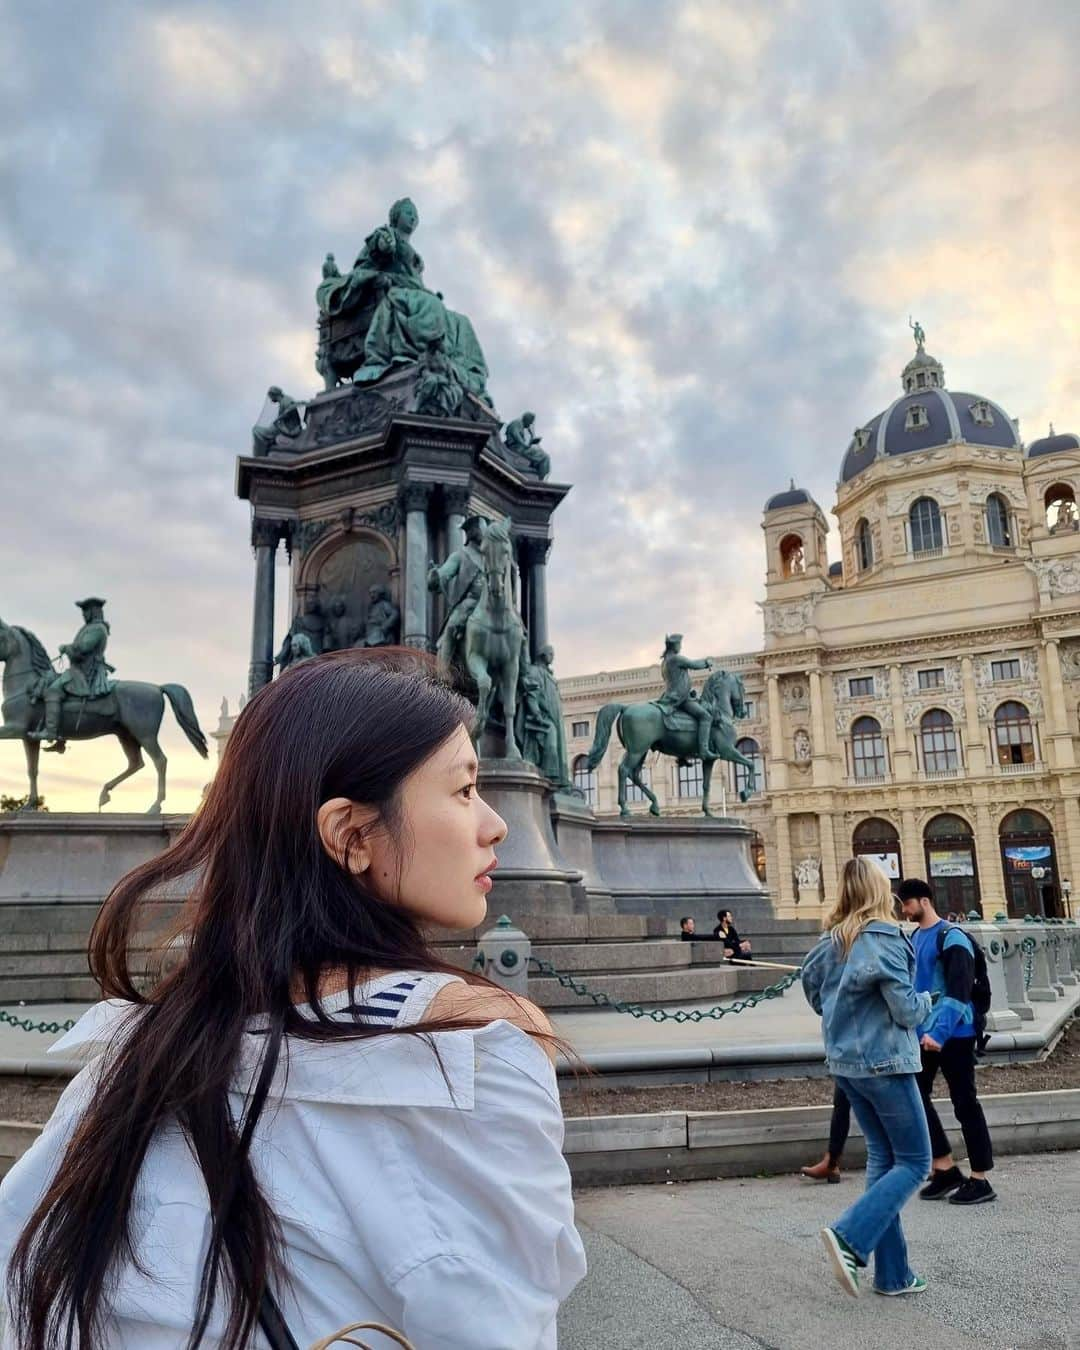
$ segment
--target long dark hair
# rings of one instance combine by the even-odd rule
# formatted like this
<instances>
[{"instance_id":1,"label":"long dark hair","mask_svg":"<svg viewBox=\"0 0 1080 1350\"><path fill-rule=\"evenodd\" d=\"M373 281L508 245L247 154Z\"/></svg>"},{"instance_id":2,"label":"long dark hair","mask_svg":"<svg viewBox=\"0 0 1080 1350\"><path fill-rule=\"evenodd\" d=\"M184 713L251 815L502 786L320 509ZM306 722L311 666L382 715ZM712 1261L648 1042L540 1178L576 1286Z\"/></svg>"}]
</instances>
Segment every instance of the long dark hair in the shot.
<instances>
[{"instance_id":1,"label":"long dark hair","mask_svg":"<svg viewBox=\"0 0 1080 1350\"><path fill-rule=\"evenodd\" d=\"M143 1005L132 1029L116 1041L55 1176L19 1239L9 1269L9 1302L21 1350L52 1350L77 1343L85 1350L101 1345L110 1277L119 1261L136 1259L128 1223L137 1176L156 1131L170 1120L181 1124L205 1179L212 1225L189 1348L201 1343L223 1284L228 1305L223 1350L241 1350L253 1331L263 1290L282 1271L281 1233L255 1177L248 1151L286 1035L315 1039L395 1033L328 1017L319 1000L320 975L343 968L351 986L366 969L455 970L436 958L410 914L393 904L379 902L359 877L330 857L319 836L315 814L322 803L338 795L379 809L371 829L385 830L406 851L399 790L412 771L472 717L472 707L439 679L416 653L385 649L378 653L350 650L302 662L256 695L239 716L205 800L173 847L126 875L107 897L90 938L90 966L105 995ZM186 941L186 956L144 992L130 949L153 895L193 873L197 878L172 933ZM227 1097L248 1019L259 1013L266 1024L264 1059L240 1122L232 1120ZM301 987L313 1015L298 1014L293 1003ZM354 831L341 842L346 863L359 839ZM408 1032L438 1030L444 1024L428 1020Z\"/></svg>"}]
</instances>

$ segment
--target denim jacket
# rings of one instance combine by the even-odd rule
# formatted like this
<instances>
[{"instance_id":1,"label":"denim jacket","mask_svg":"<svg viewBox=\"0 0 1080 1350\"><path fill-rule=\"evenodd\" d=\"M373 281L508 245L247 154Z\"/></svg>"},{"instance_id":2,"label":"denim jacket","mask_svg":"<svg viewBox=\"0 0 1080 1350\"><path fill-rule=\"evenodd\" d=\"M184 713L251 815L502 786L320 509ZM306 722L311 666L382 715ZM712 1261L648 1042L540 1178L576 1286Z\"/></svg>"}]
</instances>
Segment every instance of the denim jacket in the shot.
<instances>
[{"instance_id":1,"label":"denim jacket","mask_svg":"<svg viewBox=\"0 0 1080 1350\"><path fill-rule=\"evenodd\" d=\"M823 1036L830 1073L854 1078L919 1072L922 1063L915 1027L929 1018L931 1003L930 993L916 993L913 985L915 958L911 942L896 925L876 919L867 924L855 940L846 959L829 934L825 934L809 954L802 968L802 985L809 1004L823 1018Z\"/></svg>"}]
</instances>

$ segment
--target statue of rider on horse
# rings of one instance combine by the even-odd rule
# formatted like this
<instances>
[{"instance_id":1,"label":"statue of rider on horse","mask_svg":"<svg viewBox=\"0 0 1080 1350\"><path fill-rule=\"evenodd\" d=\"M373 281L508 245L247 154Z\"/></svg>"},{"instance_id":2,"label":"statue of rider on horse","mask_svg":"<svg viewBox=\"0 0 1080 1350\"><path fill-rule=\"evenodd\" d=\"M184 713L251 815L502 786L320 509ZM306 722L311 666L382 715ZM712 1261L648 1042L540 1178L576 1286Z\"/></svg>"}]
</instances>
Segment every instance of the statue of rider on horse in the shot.
<instances>
[{"instance_id":1,"label":"statue of rider on horse","mask_svg":"<svg viewBox=\"0 0 1080 1350\"><path fill-rule=\"evenodd\" d=\"M105 601L97 596L77 602L85 620L72 642L59 647L61 656L68 658L68 669L58 674L44 646L31 630L0 621L0 663L3 667L3 694L0 739L22 739L26 757L30 787L27 807L35 810L41 803L38 787L38 762L42 741L53 743L45 748L62 753L68 740L84 740L115 734L128 760L128 769L104 785L99 798L99 807L109 802L112 788L144 767L144 750L157 770L158 793L149 813L159 814L165 794L167 760L157 740L167 698L185 735L202 757L207 757L208 747L187 689L177 684L155 685L143 682L110 680L113 667L104 659L110 628L104 617Z\"/></svg>"}]
</instances>

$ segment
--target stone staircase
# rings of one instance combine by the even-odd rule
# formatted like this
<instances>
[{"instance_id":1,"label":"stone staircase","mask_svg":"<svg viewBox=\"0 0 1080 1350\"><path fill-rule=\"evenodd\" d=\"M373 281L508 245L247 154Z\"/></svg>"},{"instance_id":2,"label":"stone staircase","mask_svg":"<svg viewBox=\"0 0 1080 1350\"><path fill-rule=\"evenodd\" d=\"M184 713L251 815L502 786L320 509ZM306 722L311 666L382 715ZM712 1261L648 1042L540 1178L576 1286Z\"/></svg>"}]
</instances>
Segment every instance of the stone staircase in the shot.
<instances>
[{"instance_id":1,"label":"stone staircase","mask_svg":"<svg viewBox=\"0 0 1080 1350\"><path fill-rule=\"evenodd\" d=\"M732 966L721 958L717 942L685 943L663 918L642 916L524 914L516 922L531 938L533 955L593 990L625 1002L654 1005L716 1000L762 989L783 978L783 971ZM755 957L797 966L821 932L816 921L750 919L738 931L751 942ZM528 992L542 1008L559 1011L590 1011L598 1005L562 986L554 976L531 973ZM439 944L445 958L467 968L474 955L477 930L466 943L445 934Z\"/></svg>"},{"instance_id":2,"label":"stone staircase","mask_svg":"<svg viewBox=\"0 0 1080 1350\"><path fill-rule=\"evenodd\" d=\"M783 977L783 972L730 966L719 957L719 945L708 941L684 943L663 918L625 915L523 914L519 921L532 940L534 955L597 991L624 1002L662 1004L714 1000L761 989ZM100 995L88 970L86 952L89 933L100 906L95 902L38 903L28 900L0 907L0 1006L11 1007L21 1002L93 1001ZM796 966L819 934L817 923L748 917L739 932L750 940L756 957ZM590 1010L596 1005L560 985L554 976L532 975L529 994L545 1009ZM480 929L466 935L438 934L436 944L444 958L466 969L471 965ZM138 946L149 947L153 935L168 923L175 906L165 901Z\"/></svg>"}]
</instances>

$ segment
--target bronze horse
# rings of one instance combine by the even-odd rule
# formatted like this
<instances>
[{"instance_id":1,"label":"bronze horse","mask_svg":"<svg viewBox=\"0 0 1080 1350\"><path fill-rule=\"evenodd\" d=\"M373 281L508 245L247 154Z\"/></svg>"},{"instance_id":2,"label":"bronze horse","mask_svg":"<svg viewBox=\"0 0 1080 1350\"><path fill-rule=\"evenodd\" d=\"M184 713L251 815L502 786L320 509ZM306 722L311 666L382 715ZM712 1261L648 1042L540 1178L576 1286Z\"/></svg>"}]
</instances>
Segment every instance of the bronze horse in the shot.
<instances>
[{"instance_id":1,"label":"bronze horse","mask_svg":"<svg viewBox=\"0 0 1080 1350\"><path fill-rule=\"evenodd\" d=\"M622 817L631 815L626 800L627 780L633 782L649 800L651 815L660 815L659 800L639 775L646 756L652 749L685 761L698 758L697 725L687 714L666 715L656 702L625 705L614 703L603 706L598 714L594 741L587 760L589 770L595 769L606 751L614 724L625 752L618 768L618 801ZM701 702L713 715L709 745L715 758L703 761L702 813L710 817L710 793L713 765L718 758L731 761L748 771L746 784L739 794L744 803L752 795L755 785L753 762L736 749L734 719L745 716L745 697L742 676L718 669L710 675L702 689ZM675 730L668 729L668 721L674 721Z\"/></svg>"},{"instance_id":2,"label":"bronze horse","mask_svg":"<svg viewBox=\"0 0 1080 1350\"><path fill-rule=\"evenodd\" d=\"M525 627L515 608L512 586L513 549L510 517L489 525L480 548L484 566L481 595L466 624L464 647L466 665L478 691L478 708L473 730L474 740L478 740L488 725L496 695L501 703L506 737L506 758L521 758L514 729L520 663Z\"/></svg>"},{"instance_id":3,"label":"bronze horse","mask_svg":"<svg viewBox=\"0 0 1080 1350\"><path fill-rule=\"evenodd\" d=\"M144 682L117 681L112 692L101 699L66 700L62 710L61 735L65 740L87 740L110 734L116 735L128 759L127 769L102 787L98 805L105 806L114 787L144 767L143 750L157 769L158 792L147 814L159 814L166 794L166 759L157 739L167 698L186 737L204 759L209 750L187 689L174 683L159 686ZM42 705L35 696L43 678L53 676L52 662L39 639L28 629L0 622L0 662L4 663L1 739L22 739L25 751L29 780L28 808L35 809L42 803L38 790L39 741L27 736L40 723Z\"/></svg>"}]
</instances>

